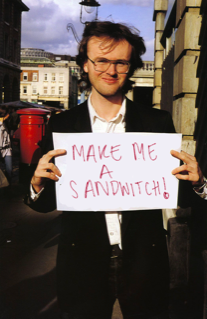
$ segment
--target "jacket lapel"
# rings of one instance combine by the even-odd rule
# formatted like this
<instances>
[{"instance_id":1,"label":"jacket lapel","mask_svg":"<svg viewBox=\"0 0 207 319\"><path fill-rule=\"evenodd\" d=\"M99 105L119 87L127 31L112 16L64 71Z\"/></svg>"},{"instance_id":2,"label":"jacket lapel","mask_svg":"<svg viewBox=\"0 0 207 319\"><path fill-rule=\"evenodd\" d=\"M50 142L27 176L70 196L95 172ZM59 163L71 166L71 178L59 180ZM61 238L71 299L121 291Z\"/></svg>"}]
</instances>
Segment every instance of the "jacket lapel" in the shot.
<instances>
[{"instance_id":1,"label":"jacket lapel","mask_svg":"<svg viewBox=\"0 0 207 319\"><path fill-rule=\"evenodd\" d=\"M142 123L141 116L139 110L139 106L133 102L128 99L126 99L126 114L125 118L126 124L126 132L143 132L144 130L143 124Z\"/></svg>"},{"instance_id":2,"label":"jacket lapel","mask_svg":"<svg viewBox=\"0 0 207 319\"><path fill-rule=\"evenodd\" d=\"M87 103L87 99L83 104L79 105L78 113L74 121L73 126L74 131L82 133L87 133L92 132L92 130L91 126L89 113Z\"/></svg>"}]
</instances>

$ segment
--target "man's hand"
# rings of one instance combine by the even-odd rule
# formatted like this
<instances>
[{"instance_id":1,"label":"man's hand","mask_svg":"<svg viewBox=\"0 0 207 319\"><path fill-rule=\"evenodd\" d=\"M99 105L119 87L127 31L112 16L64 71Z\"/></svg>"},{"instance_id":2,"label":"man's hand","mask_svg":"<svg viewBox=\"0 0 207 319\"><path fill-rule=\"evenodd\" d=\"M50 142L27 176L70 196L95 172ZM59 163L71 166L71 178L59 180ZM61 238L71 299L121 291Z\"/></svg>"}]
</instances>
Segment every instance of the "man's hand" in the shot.
<instances>
[{"instance_id":1,"label":"man's hand","mask_svg":"<svg viewBox=\"0 0 207 319\"><path fill-rule=\"evenodd\" d=\"M66 150L60 149L56 150L54 150L50 151L46 154L40 159L37 167L31 180L31 183L34 189L38 194L40 191L45 185L47 179L58 181L59 177L61 177L61 173L57 167L50 160L54 157L61 156L66 154Z\"/></svg>"},{"instance_id":2,"label":"man's hand","mask_svg":"<svg viewBox=\"0 0 207 319\"><path fill-rule=\"evenodd\" d=\"M172 172L172 174L176 176L178 179L191 181L194 186L200 185L204 183L204 178L198 163L195 157L183 151L179 152L172 150L171 155L183 161L185 163L179 167L175 168Z\"/></svg>"}]
</instances>

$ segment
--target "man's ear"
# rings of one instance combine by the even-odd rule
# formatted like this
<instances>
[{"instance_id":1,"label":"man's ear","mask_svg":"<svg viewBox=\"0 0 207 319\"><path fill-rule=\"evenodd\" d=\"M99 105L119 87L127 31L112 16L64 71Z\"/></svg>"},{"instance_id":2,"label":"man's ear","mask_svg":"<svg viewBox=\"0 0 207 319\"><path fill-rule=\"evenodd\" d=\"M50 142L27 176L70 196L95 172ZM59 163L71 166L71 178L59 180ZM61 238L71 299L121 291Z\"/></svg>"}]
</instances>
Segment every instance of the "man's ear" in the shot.
<instances>
[{"instance_id":1,"label":"man's ear","mask_svg":"<svg viewBox=\"0 0 207 319\"><path fill-rule=\"evenodd\" d=\"M85 73L88 73L88 61L86 61L83 66L83 69Z\"/></svg>"}]
</instances>

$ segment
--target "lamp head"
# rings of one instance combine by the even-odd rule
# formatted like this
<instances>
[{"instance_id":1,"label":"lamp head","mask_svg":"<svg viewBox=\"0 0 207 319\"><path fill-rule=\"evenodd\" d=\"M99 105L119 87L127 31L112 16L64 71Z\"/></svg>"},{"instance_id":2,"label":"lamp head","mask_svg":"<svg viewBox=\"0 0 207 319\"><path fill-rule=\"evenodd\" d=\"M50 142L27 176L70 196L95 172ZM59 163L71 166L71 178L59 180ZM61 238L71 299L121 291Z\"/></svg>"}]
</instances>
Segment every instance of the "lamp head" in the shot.
<instances>
[{"instance_id":1,"label":"lamp head","mask_svg":"<svg viewBox=\"0 0 207 319\"><path fill-rule=\"evenodd\" d=\"M82 6L84 6L85 11L89 14L91 14L96 8L95 20L97 20L98 14L98 7L101 5L95 0L84 0L79 3L81 6L80 22L84 24L88 23L87 22L83 22L82 19Z\"/></svg>"},{"instance_id":2,"label":"lamp head","mask_svg":"<svg viewBox=\"0 0 207 319\"><path fill-rule=\"evenodd\" d=\"M78 3L84 6L91 7L97 7L101 5L95 0L83 0L85 1L80 1L82 2Z\"/></svg>"}]
</instances>

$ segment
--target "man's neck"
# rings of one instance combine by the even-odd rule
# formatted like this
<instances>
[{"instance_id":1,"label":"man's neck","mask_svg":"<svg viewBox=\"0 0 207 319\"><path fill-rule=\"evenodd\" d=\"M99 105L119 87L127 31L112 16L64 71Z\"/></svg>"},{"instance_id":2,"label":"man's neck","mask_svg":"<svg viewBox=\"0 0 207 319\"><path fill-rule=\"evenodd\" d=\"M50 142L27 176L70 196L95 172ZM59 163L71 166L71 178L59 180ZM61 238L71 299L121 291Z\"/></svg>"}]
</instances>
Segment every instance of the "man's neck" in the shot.
<instances>
[{"instance_id":1,"label":"man's neck","mask_svg":"<svg viewBox=\"0 0 207 319\"><path fill-rule=\"evenodd\" d=\"M93 89L92 92L90 99L92 105L98 115L102 118L108 121L109 121L116 116L120 109L121 108L124 97L122 95L118 96L115 96L105 97L101 95L94 94Z\"/></svg>"}]
</instances>

